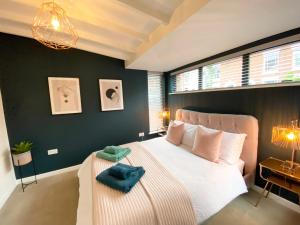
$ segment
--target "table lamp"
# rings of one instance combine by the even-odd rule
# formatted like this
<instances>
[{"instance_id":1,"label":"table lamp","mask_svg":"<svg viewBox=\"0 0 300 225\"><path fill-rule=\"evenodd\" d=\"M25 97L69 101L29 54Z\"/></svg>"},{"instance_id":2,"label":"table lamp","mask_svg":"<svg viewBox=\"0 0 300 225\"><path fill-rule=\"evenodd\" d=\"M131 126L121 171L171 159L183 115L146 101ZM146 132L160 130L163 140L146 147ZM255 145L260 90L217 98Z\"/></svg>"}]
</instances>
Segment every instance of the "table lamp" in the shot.
<instances>
[{"instance_id":1,"label":"table lamp","mask_svg":"<svg viewBox=\"0 0 300 225\"><path fill-rule=\"evenodd\" d=\"M162 118L163 122L163 129L167 129L166 128L168 125L169 120L170 116L170 111L166 110L163 110L160 114L160 118Z\"/></svg>"},{"instance_id":2,"label":"table lamp","mask_svg":"<svg viewBox=\"0 0 300 225\"><path fill-rule=\"evenodd\" d=\"M298 122L299 121L295 120L291 122L291 126L277 126L273 127L272 132L272 138L271 142L274 144L286 149L288 148L292 149L292 154L291 161L287 161L288 167L288 169L292 169L292 170L296 169L299 165L300 164L295 163L295 152L296 150L300 150L300 129L298 126Z\"/></svg>"}]
</instances>

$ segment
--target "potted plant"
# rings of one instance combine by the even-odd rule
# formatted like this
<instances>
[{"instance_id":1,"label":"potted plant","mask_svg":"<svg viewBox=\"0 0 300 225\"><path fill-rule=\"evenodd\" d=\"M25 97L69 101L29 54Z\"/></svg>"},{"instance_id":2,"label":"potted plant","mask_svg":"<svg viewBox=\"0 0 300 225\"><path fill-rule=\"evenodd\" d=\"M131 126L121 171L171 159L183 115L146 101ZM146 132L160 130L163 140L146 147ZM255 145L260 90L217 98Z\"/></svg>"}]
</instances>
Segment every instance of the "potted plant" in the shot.
<instances>
[{"instance_id":1,"label":"potted plant","mask_svg":"<svg viewBox=\"0 0 300 225\"><path fill-rule=\"evenodd\" d=\"M30 163L32 160L31 152L32 148L32 143L27 141L22 141L14 146L11 151L12 153L13 161L15 166L21 166Z\"/></svg>"}]
</instances>

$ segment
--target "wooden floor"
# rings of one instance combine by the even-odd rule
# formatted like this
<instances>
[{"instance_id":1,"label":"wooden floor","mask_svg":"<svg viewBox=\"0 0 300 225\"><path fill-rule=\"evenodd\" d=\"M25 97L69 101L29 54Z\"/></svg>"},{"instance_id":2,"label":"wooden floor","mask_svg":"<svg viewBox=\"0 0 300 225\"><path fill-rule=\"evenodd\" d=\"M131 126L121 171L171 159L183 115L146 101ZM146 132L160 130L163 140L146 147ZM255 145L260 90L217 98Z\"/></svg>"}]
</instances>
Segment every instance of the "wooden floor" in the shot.
<instances>
[{"instance_id":1,"label":"wooden floor","mask_svg":"<svg viewBox=\"0 0 300 225\"><path fill-rule=\"evenodd\" d=\"M0 225L76 225L76 212L78 200L78 179L75 171L39 180L38 185L30 185L23 194L20 186L15 190L0 212ZM253 204L256 200L258 196L257 192L252 191L237 198L218 213L203 224L208 225L300 225L300 214L297 213L277 203L271 199L263 199L258 207L254 207Z\"/></svg>"}]
</instances>

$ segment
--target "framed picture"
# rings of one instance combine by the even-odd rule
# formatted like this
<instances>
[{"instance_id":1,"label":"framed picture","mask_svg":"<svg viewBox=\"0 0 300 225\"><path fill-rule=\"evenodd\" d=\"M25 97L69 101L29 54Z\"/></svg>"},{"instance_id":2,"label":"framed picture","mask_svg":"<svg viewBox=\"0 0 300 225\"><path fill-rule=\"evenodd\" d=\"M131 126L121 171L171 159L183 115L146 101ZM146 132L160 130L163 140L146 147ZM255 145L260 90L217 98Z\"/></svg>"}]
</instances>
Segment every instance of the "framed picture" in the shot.
<instances>
[{"instance_id":1,"label":"framed picture","mask_svg":"<svg viewBox=\"0 0 300 225\"><path fill-rule=\"evenodd\" d=\"M79 83L79 78L72 78L52 77L48 77L49 90L50 94L51 107L52 113L53 115L64 114L80 113L82 112L81 103L80 88Z\"/></svg>"},{"instance_id":2,"label":"framed picture","mask_svg":"<svg viewBox=\"0 0 300 225\"><path fill-rule=\"evenodd\" d=\"M102 111L122 110L124 109L123 100L123 98L122 81L120 80L119 80L99 79L100 95L101 103L101 107Z\"/></svg>"}]
</instances>

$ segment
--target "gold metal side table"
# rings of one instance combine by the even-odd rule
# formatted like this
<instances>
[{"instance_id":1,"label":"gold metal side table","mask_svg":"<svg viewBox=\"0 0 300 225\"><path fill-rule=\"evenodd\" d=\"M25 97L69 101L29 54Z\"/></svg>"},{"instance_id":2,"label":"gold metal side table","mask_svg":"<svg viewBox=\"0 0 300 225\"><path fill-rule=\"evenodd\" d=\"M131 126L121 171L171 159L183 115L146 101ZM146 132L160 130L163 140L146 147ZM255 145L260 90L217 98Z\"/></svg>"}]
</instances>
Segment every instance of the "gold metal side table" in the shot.
<instances>
[{"instance_id":1,"label":"gold metal side table","mask_svg":"<svg viewBox=\"0 0 300 225\"><path fill-rule=\"evenodd\" d=\"M295 193L298 194L299 201L300 203L300 168L291 170L284 166L285 162L281 160L271 157L259 163L260 169L260 177L267 182L258 200L257 201L255 206L257 206L263 196L268 197L269 193L274 185L275 185ZM264 170L268 171L268 175L263 174ZM269 190L268 188L269 184L271 184ZM267 190L267 194L265 196L265 194L266 189Z\"/></svg>"}]
</instances>

